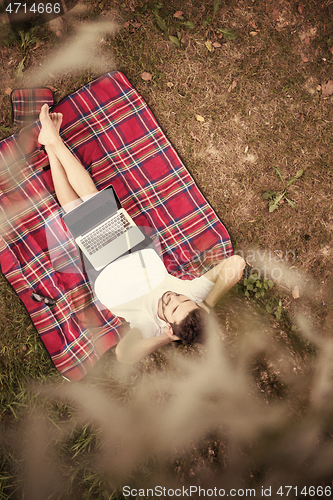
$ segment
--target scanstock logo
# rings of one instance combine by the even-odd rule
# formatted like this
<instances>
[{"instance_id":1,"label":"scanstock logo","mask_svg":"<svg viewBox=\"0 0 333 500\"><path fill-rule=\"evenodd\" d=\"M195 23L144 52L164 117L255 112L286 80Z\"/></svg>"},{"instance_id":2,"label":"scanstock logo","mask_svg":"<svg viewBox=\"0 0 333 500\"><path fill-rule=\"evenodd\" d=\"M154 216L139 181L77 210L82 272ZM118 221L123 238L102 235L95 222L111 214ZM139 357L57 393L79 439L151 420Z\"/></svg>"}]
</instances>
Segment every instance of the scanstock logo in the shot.
<instances>
[{"instance_id":1,"label":"scanstock logo","mask_svg":"<svg viewBox=\"0 0 333 500\"><path fill-rule=\"evenodd\" d=\"M78 2L78 0L27 0L20 3L12 0L4 0L5 10L8 16L11 26L14 31L23 30L48 22L58 17L63 15L74 7Z\"/></svg>"}]
</instances>

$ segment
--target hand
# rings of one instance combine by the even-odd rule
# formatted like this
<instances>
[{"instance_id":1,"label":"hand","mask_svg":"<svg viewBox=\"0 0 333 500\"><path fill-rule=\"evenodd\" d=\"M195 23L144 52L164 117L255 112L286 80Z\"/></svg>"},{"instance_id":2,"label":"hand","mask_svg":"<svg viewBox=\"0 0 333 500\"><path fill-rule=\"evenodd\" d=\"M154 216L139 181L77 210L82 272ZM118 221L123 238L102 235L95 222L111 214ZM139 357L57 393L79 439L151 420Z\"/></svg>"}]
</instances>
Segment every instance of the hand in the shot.
<instances>
[{"instance_id":1,"label":"hand","mask_svg":"<svg viewBox=\"0 0 333 500\"><path fill-rule=\"evenodd\" d=\"M168 341L169 344L170 342L180 340L178 336L174 335L173 332L172 327L169 325L167 325L164 329L163 334L167 337Z\"/></svg>"}]
</instances>

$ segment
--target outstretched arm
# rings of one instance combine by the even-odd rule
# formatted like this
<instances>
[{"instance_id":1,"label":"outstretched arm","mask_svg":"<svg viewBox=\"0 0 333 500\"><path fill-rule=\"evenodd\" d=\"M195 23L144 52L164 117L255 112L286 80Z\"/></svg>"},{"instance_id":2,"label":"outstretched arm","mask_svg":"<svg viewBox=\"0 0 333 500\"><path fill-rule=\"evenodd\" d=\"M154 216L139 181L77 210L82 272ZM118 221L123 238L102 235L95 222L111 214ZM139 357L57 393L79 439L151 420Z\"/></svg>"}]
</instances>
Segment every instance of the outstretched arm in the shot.
<instances>
[{"instance_id":1,"label":"outstretched arm","mask_svg":"<svg viewBox=\"0 0 333 500\"><path fill-rule=\"evenodd\" d=\"M167 332L167 326L162 335L150 338L144 338L140 330L136 328L131 329L122 339L117 345L116 350L116 354L118 361L127 364L133 364L139 361L163 346L170 343L174 340L178 340L178 337Z\"/></svg>"},{"instance_id":2,"label":"outstretched arm","mask_svg":"<svg viewBox=\"0 0 333 500\"><path fill-rule=\"evenodd\" d=\"M241 278L246 264L243 258L237 255L235 255L225 259L212 269L203 275L215 284L205 301L209 306L214 307L221 297L227 293Z\"/></svg>"}]
</instances>

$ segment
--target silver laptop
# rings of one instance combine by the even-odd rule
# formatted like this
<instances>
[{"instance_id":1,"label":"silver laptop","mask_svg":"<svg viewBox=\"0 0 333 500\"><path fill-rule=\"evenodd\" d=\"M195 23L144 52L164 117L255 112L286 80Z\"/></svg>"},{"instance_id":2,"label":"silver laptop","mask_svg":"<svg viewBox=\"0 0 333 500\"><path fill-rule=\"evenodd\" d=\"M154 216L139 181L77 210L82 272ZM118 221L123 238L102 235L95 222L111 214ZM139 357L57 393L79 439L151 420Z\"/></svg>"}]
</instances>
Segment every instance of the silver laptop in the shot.
<instances>
[{"instance_id":1,"label":"silver laptop","mask_svg":"<svg viewBox=\"0 0 333 500\"><path fill-rule=\"evenodd\" d=\"M114 188L111 186L95 194L93 197L82 203L77 207L64 215L63 219L74 238L77 245L96 270L100 270L110 263L128 252L134 247L146 239L145 235L134 222L127 212L123 209L114 189Z\"/></svg>"}]
</instances>

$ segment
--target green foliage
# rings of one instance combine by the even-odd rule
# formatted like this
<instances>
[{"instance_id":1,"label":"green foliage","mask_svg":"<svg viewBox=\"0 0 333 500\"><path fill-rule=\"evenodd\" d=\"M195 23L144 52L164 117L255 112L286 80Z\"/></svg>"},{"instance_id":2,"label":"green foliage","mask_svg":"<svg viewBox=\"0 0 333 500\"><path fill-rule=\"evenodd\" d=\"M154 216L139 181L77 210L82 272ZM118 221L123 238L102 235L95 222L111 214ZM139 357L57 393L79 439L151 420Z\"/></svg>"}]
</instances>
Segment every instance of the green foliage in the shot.
<instances>
[{"instance_id":1,"label":"green foliage","mask_svg":"<svg viewBox=\"0 0 333 500\"><path fill-rule=\"evenodd\" d=\"M177 36L178 37L172 36L169 35L169 39L172 44L173 45L178 48L180 47L180 34L178 31Z\"/></svg>"},{"instance_id":2,"label":"green foliage","mask_svg":"<svg viewBox=\"0 0 333 500\"><path fill-rule=\"evenodd\" d=\"M176 17L178 18L173 17L172 12L167 10L164 6L162 2L157 3L153 4L152 9L156 23L158 27L168 38L170 42L173 46L177 48L181 48L181 36L182 36L180 31L181 27L189 29L194 29L196 26L194 22L188 19L186 20L183 15ZM176 31L176 35L170 34Z\"/></svg>"},{"instance_id":3,"label":"green foliage","mask_svg":"<svg viewBox=\"0 0 333 500\"><path fill-rule=\"evenodd\" d=\"M35 35L36 31L39 28L35 27L30 30L25 32L26 31L19 31L18 34L18 45L22 54L22 55L26 55L29 47L34 44L40 41L39 40Z\"/></svg>"},{"instance_id":4,"label":"green foliage","mask_svg":"<svg viewBox=\"0 0 333 500\"><path fill-rule=\"evenodd\" d=\"M258 274L254 273L255 274L251 274L246 278L244 278L243 285L244 293L247 298L255 302L259 302L260 304L265 306L265 310L270 314L274 314L277 320L280 320L283 310L282 303L281 299L277 298L276 294L272 295L267 292L274 288L274 284L272 280L267 278L261 279Z\"/></svg>"},{"instance_id":5,"label":"green foliage","mask_svg":"<svg viewBox=\"0 0 333 500\"><path fill-rule=\"evenodd\" d=\"M38 27L34 27L28 31L21 30L17 33L13 32L8 33L3 40L1 40L4 46L9 47L17 45L22 55L22 58L18 65L14 74L15 78L19 78L23 77L24 65L27 58L28 52L32 45L36 44L39 40L35 35ZM4 32L3 26L1 26L0 31Z\"/></svg>"},{"instance_id":6,"label":"green foliage","mask_svg":"<svg viewBox=\"0 0 333 500\"><path fill-rule=\"evenodd\" d=\"M218 31L222 33L223 33L224 38L228 40L235 40L237 37L238 36L236 32L233 30L229 28L225 28L223 29L217 28L217 32Z\"/></svg>"},{"instance_id":7,"label":"green foliage","mask_svg":"<svg viewBox=\"0 0 333 500\"><path fill-rule=\"evenodd\" d=\"M212 19L208 14L205 19L202 22L203 27L206 27L211 23Z\"/></svg>"},{"instance_id":8,"label":"green foliage","mask_svg":"<svg viewBox=\"0 0 333 500\"><path fill-rule=\"evenodd\" d=\"M257 299L265 297L265 293L270 287L271 289L274 285L273 281L264 277L263 281L258 274L254 274L244 279L245 292L245 296L249 298L253 296Z\"/></svg>"},{"instance_id":9,"label":"green foliage","mask_svg":"<svg viewBox=\"0 0 333 500\"><path fill-rule=\"evenodd\" d=\"M223 0L214 0L213 9L213 13L214 17L215 15L218 11L221 5L222 1Z\"/></svg>"},{"instance_id":10,"label":"green foliage","mask_svg":"<svg viewBox=\"0 0 333 500\"><path fill-rule=\"evenodd\" d=\"M86 423L78 432L77 430L73 431L68 441L62 444L62 448L65 452L70 454L71 458L73 459L83 454L88 454L94 451L98 445L98 441L97 436L99 432L92 428L92 426Z\"/></svg>"},{"instance_id":11,"label":"green foliage","mask_svg":"<svg viewBox=\"0 0 333 500\"><path fill-rule=\"evenodd\" d=\"M296 175L294 176L286 183L283 178L280 169L274 166L273 167L277 175L283 184L284 188L282 192L277 192L270 190L265 191L262 195L263 199L269 200L269 212L272 212L278 208L280 201L284 198L292 208L296 208L296 203L290 200L287 189L288 187L303 175L304 171L303 169L297 171Z\"/></svg>"},{"instance_id":12,"label":"green foliage","mask_svg":"<svg viewBox=\"0 0 333 500\"><path fill-rule=\"evenodd\" d=\"M195 23L191 21L185 21L181 23L183 24L182 25L187 28L192 29L196 28L195 27Z\"/></svg>"},{"instance_id":13,"label":"green foliage","mask_svg":"<svg viewBox=\"0 0 333 500\"><path fill-rule=\"evenodd\" d=\"M24 65L28 55L28 52L32 45L36 44L39 40L35 35L36 31L39 27L34 27L28 31L21 30L17 34L13 34L13 38L19 49L22 55L22 58L18 65L14 74L17 79L22 78L24 70ZM12 40L11 36L8 40Z\"/></svg>"},{"instance_id":14,"label":"green foliage","mask_svg":"<svg viewBox=\"0 0 333 500\"><path fill-rule=\"evenodd\" d=\"M153 5L152 10L155 17L155 20L158 26L163 32L167 32L168 30L167 24L166 23L162 16L161 17L160 11L163 7L163 4L160 2Z\"/></svg>"},{"instance_id":15,"label":"green foliage","mask_svg":"<svg viewBox=\"0 0 333 500\"><path fill-rule=\"evenodd\" d=\"M1 40L2 44L6 47L10 47L15 45L17 42L17 37L15 33L13 32L11 32L7 34L4 39Z\"/></svg>"},{"instance_id":16,"label":"green foliage","mask_svg":"<svg viewBox=\"0 0 333 500\"><path fill-rule=\"evenodd\" d=\"M16 78L20 79L21 78L23 77L24 68L24 64L26 60L27 56L24 56L20 62L19 63L15 73Z\"/></svg>"}]
</instances>

